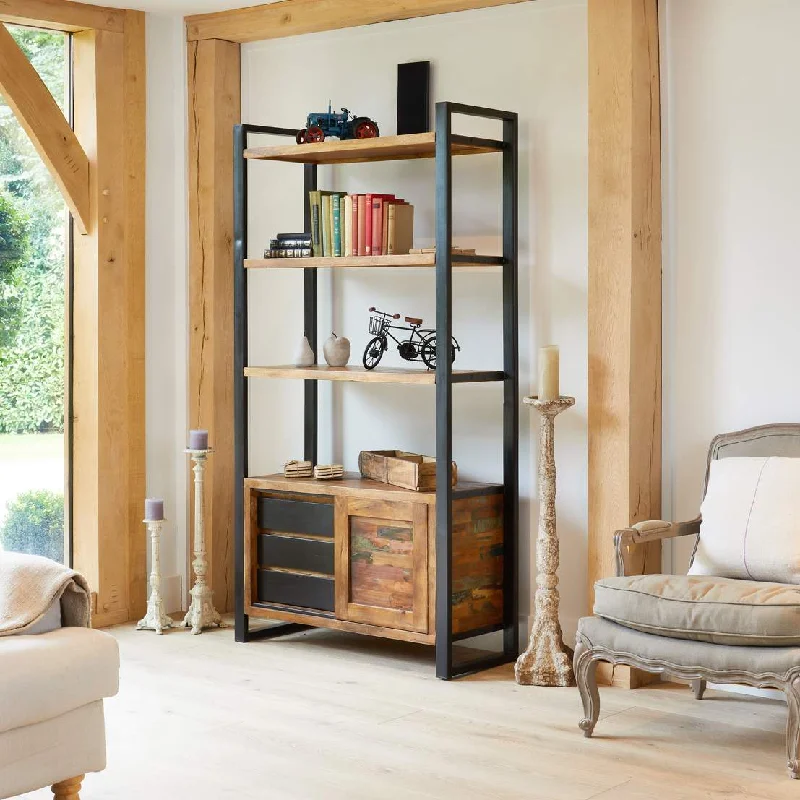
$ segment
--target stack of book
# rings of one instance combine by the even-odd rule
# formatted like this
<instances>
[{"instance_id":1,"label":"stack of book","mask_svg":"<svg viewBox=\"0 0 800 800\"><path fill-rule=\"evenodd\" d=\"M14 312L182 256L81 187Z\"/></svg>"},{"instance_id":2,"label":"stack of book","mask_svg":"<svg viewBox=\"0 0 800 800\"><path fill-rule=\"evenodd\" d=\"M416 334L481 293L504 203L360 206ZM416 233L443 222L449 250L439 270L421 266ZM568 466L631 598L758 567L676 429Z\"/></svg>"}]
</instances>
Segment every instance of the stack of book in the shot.
<instances>
[{"instance_id":1,"label":"stack of book","mask_svg":"<svg viewBox=\"0 0 800 800\"><path fill-rule=\"evenodd\" d=\"M313 476L313 466L311 461L292 460L285 463L283 473L285 478L304 478Z\"/></svg>"},{"instance_id":2,"label":"stack of book","mask_svg":"<svg viewBox=\"0 0 800 800\"><path fill-rule=\"evenodd\" d=\"M406 201L389 194L362 194L350 195L341 192L311 191L309 197L311 216L311 240L313 256L344 257L407 254L413 245L413 217L414 207Z\"/></svg>"},{"instance_id":3,"label":"stack of book","mask_svg":"<svg viewBox=\"0 0 800 800\"><path fill-rule=\"evenodd\" d=\"M277 238L270 240L270 247L264 251L264 258L276 258L309 257L312 255L312 238L310 233L278 233Z\"/></svg>"},{"instance_id":4,"label":"stack of book","mask_svg":"<svg viewBox=\"0 0 800 800\"><path fill-rule=\"evenodd\" d=\"M333 480L343 478L344 474L343 464L332 464L330 465L318 465L314 467L314 478L320 480Z\"/></svg>"}]
</instances>

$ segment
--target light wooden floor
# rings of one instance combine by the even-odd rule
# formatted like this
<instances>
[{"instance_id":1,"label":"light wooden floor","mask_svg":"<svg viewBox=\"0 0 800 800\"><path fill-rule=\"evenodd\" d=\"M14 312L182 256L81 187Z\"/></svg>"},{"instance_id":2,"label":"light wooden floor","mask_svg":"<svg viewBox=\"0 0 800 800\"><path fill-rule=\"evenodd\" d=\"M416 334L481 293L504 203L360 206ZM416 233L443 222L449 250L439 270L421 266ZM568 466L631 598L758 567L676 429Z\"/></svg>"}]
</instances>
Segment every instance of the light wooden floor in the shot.
<instances>
[{"instance_id":1,"label":"light wooden floor","mask_svg":"<svg viewBox=\"0 0 800 800\"><path fill-rule=\"evenodd\" d=\"M785 705L780 701L709 691L706 700L695 702L687 688L667 685L633 691L602 689L602 711L595 738L586 740L576 726L581 712L577 690L518 687L508 667L449 684L433 677L432 652L427 648L319 630L269 642L235 645L230 629L196 636L180 631L160 637L125 626L111 630L120 642L122 655L121 693L106 704L109 763L106 772L86 777L83 800L259 799L382 800L397 798L540 798L544 800L679 800L721 798L727 800L800 798L800 784L786 778L784 748ZM39 792L25 796L41 800L50 794Z\"/></svg>"}]
</instances>

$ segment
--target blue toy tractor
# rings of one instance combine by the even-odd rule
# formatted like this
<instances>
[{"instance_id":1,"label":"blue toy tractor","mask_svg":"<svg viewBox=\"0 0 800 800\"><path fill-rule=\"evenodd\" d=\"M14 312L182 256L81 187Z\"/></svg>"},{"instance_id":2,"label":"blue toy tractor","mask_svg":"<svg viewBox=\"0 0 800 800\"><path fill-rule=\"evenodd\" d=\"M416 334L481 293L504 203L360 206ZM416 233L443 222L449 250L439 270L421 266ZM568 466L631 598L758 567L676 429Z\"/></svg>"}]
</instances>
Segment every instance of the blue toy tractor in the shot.
<instances>
[{"instance_id":1,"label":"blue toy tractor","mask_svg":"<svg viewBox=\"0 0 800 800\"><path fill-rule=\"evenodd\" d=\"M357 117L351 114L347 108L342 108L340 113L333 112L329 102L328 112L310 113L307 118L307 127L297 132L296 140L298 144L320 142L324 141L327 135L337 137L341 140L373 138L379 136L379 131L377 123L367 117Z\"/></svg>"}]
</instances>

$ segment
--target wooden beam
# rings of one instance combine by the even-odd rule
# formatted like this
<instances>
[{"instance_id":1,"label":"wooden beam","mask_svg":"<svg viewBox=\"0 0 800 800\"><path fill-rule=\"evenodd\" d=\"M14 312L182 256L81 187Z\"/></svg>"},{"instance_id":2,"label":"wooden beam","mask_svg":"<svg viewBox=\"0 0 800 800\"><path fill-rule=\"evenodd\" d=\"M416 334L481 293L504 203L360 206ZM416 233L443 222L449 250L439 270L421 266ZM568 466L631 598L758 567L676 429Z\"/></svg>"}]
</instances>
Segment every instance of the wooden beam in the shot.
<instances>
[{"instance_id":1,"label":"wooden beam","mask_svg":"<svg viewBox=\"0 0 800 800\"><path fill-rule=\"evenodd\" d=\"M81 233L87 233L89 217L89 164L85 152L52 95L30 62L6 28L0 24L0 92L26 132L59 188L75 220L76 226Z\"/></svg>"},{"instance_id":2,"label":"wooden beam","mask_svg":"<svg viewBox=\"0 0 800 800\"><path fill-rule=\"evenodd\" d=\"M189 421L192 428L208 428L215 452L209 461L205 476L205 500L206 542L209 561L208 582L213 591L216 608L223 612L232 609L234 600L233 555L234 448L233 443L233 250L233 125L240 121L240 46L226 41L211 40L188 43L189 219L189 306L190 328Z\"/></svg>"},{"instance_id":3,"label":"wooden beam","mask_svg":"<svg viewBox=\"0 0 800 800\"><path fill-rule=\"evenodd\" d=\"M90 30L73 36L75 130L88 155L92 214L88 235L76 238L74 249L73 384L73 538L75 567L84 573L97 593L96 627L127 621L141 616L144 607L145 535L141 522L144 494L145 453L144 384L144 254L141 243L144 238L144 24L141 12L131 12L125 34Z\"/></svg>"},{"instance_id":4,"label":"wooden beam","mask_svg":"<svg viewBox=\"0 0 800 800\"><path fill-rule=\"evenodd\" d=\"M221 12L186 17L188 41L219 39L240 43L279 38L413 18L506 5L526 0L283 0L279 2Z\"/></svg>"},{"instance_id":5,"label":"wooden beam","mask_svg":"<svg viewBox=\"0 0 800 800\"><path fill-rule=\"evenodd\" d=\"M125 10L62 0L0 0L0 22L31 26L71 32L94 29L122 33L124 29Z\"/></svg>"},{"instance_id":6,"label":"wooden beam","mask_svg":"<svg viewBox=\"0 0 800 800\"><path fill-rule=\"evenodd\" d=\"M661 236L660 113L657 0L588 0L589 65L589 403L589 595L592 599L595 580L614 574L613 531L640 520L660 517L661 451ZM642 554L643 572L660 571L660 543L648 545ZM626 683L636 686L638 679L633 675Z\"/></svg>"}]
</instances>

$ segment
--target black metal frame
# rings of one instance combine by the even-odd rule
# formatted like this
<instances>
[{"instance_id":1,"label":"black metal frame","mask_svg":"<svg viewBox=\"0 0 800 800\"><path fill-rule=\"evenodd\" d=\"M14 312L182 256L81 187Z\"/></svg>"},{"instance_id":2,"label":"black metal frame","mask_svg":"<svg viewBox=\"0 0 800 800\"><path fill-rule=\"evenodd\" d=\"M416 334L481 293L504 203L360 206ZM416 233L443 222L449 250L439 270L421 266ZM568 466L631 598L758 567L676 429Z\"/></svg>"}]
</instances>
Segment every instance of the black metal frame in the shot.
<instances>
[{"instance_id":1,"label":"black metal frame","mask_svg":"<svg viewBox=\"0 0 800 800\"><path fill-rule=\"evenodd\" d=\"M444 102L436 104L436 263L435 267L437 360L436 365L436 445L437 467L436 514L436 676L448 680L515 660L519 653L517 572L519 424L518 323L518 116L512 112ZM453 636L452 629L452 507L454 493L448 468L453 459L452 422L453 384L483 381L503 381L503 473L504 549L503 625ZM503 370L468 373L454 376L449 350L452 339L452 267L460 261L476 261L474 256L452 255L452 143L484 145L502 153L503 258L484 258L485 263L502 263L503 329ZM244 268L247 234L247 163L244 155L248 134L267 134L296 137L297 130L251 125L234 126L234 330L235 478L235 517L236 641L244 641L295 632L305 626L282 624L251 632L244 608L244 481L247 471L247 397L244 370L247 360L247 276ZM503 651L455 663L453 649L454 642L503 629ZM452 134L452 118L456 114L502 121L502 140L481 139ZM318 430L317 381L305 381L304 457L316 463ZM304 270L304 328L316 357L317 327L317 270ZM310 210L306 197L317 185L317 165L304 165L304 230L310 230Z\"/></svg>"}]
</instances>

